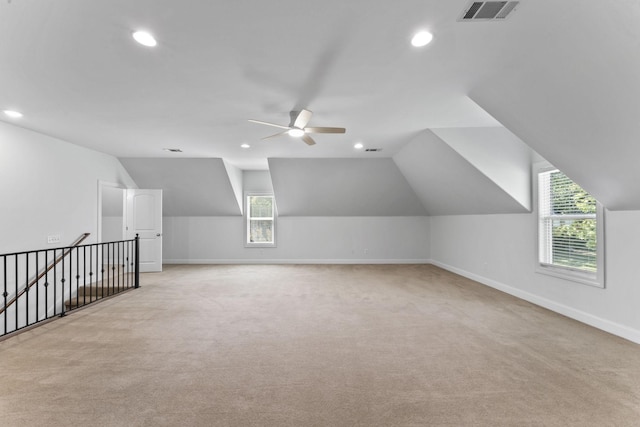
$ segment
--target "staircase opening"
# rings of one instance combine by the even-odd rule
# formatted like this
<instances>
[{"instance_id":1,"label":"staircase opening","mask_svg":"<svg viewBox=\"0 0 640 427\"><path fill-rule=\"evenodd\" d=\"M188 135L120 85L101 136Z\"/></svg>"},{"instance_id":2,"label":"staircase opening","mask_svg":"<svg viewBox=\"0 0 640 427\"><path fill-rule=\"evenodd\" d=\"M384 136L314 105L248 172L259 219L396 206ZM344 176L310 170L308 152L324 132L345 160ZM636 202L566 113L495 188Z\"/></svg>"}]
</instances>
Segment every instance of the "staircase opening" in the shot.
<instances>
[{"instance_id":1,"label":"staircase opening","mask_svg":"<svg viewBox=\"0 0 640 427\"><path fill-rule=\"evenodd\" d=\"M102 243L80 245L90 234L85 233L69 246L65 247L20 252L0 255L0 338L56 317L64 316L70 311L87 305L107 297L139 286L139 238Z\"/></svg>"}]
</instances>

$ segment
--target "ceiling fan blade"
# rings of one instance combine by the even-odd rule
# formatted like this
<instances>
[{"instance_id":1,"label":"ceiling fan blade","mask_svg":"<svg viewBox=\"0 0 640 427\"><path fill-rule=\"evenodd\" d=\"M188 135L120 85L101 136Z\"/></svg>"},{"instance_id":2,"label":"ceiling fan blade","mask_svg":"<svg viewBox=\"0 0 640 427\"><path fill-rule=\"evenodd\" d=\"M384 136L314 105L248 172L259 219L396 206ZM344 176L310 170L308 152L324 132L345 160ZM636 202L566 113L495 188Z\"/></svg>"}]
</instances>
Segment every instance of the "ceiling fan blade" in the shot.
<instances>
[{"instance_id":1,"label":"ceiling fan blade","mask_svg":"<svg viewBox=\"0 0 640 427\"><path fill-rule=\"evenodd\" d=\"M344 128L332 127L306 127L308 128L304 128L305 132L310 133L345 133L346 129Z\"/></svg>"},{"instance_id":2,"label":"ceiling fan blade","mask_svg":"<svg viewBox=\"0 0 640 427\"><path fill-rule=\"evenodd\" d=\"M300 111L293 124L294 127L302 129L308 124L310 120L313 113L308 110L304 109Z\"/></svg>"},{"instance_id":3,"label":"ceiling fan blade","mask_svg":"<svg viewBox=\"0 0 640 427\"><path fill-rule=\"evenodd\" d=\"M266 125L280 128L285 129L291 129L287 126L284 126L267 122L250 119L247 121L254 123Z\"/></svg>"},{"instance_id":4,"label":"ceiling fan blade","mask_svg":"<svg viewBox=\"0 0 640 427\"><path fill-rule=\"evenodd\" d=\"M286 131L277 133L263 138L260 138L263 140L276 137L287 134L288 130Z\"/></svg>"},{"instance_id":5,"label":"ceiling fan blade","mask_svg":"<svg viewBox=\"0 0 640 427\"><path fill-rule=\"evenodd\" d=\"M311 146L316 144L315 141L308 135L306 134L301 137L301 138L307 145Z\"/></svg>"}]
</instances>

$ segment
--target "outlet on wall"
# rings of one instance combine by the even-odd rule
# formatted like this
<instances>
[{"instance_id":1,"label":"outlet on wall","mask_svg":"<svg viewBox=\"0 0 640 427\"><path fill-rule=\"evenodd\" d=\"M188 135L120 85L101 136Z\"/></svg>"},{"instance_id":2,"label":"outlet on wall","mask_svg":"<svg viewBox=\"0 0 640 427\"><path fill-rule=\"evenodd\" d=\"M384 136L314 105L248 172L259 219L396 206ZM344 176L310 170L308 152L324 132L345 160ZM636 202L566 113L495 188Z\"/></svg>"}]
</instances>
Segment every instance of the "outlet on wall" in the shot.
<instances>
[{"instance_id":1,"label":"outlet on wall","mask_svg":"<svg viewBox=\"0 0 640 427\"><path fill-rule=\"evenodd\" d=\"M48 235L47 238L47 243L50 244L60 243L61 242L61 238L60 234L54 234L52 235Z\"/></svg>"}]
</instances>

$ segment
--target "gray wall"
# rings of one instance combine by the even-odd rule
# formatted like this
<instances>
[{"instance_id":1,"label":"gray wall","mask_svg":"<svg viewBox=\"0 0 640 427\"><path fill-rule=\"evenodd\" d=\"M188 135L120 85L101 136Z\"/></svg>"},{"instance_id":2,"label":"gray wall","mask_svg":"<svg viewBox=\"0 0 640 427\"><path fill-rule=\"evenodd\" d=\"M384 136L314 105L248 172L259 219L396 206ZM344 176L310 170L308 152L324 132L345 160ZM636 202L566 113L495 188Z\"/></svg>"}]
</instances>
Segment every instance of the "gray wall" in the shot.
<instances>
[{"instance_id":1,"label":"gray wall","mask_svg":"<svg viewBox=\"0 0 640 427\"><path fill-rule=\"evenodd\" d=\"M97 236L98 180L134 187L135 184L116 158L71 144L51 137L0 122L0 192L2 199L0 206L0 253L56 247L68 245L84 232L90 232L91 236L85 243L96 242ZM47 235L60 234L61 242L57 244L47 244Z\"/></svg>"},{"instance_id":2,"label":"gray wall","mask_svg":"<svg viewBox=\"0 0 640 427\"><path fill-rule=\"evenodd\" d=\"M277 220L277 248L244 248L243 217L164 217L164 230L163 251L165 263L384 263L425 263L430 257L430 229L428 217L282 217Z\"/></svg>"},{"instance_id":3,"label":"gray wall","mask_svg":"<svg viewBox=\"0 0 640 427\"><path fill-rule=\"evenodd\" d=\"M435 264L565 315L640 343L640 287L637 282L640 275L640 226L640 211L606 212L605 243L606 285L604 289L536 273L537 255L537 214L441 216L432 216L431 257Z\"/></svg>"},{"instance_id":4,"label":"gray wall","mask_svg":"<svg viewBox=\"0 0 640 427\"><path fill-rule=\"evenodd\" d=\"M329 217L307 216L277 217L277 246L273 248L245 248L244 243L244 218L236 216L178 217L164 217L164 229L163 251L165 263L246 263L250 262L271 263L302 263L309 262L332 263L392 263L427 262L430 256L429 230L429 217L380 217L333 216ZM273 190L269 171L243 171L244 192L269 192Z\"/></svg>"}]
</instances>

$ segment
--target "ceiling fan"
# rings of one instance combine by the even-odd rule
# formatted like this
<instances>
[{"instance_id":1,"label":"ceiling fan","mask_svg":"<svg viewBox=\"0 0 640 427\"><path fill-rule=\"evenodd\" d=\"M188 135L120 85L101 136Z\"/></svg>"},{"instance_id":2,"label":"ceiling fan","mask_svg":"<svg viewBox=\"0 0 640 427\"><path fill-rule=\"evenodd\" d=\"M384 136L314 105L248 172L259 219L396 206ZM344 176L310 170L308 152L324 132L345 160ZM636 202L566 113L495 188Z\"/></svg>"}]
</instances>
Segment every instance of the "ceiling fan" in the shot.
<instances>
[{"instance_id":1,"label":"ceiling fan","mask_svg":"<svg viewBox=\"0 0 640 427\"><path fill-rule=\"evenodd\" d=\"M346 128L330 127L307 127L313 113L303 108L300 112L294 111L290 112L291 118L291 124L288 126L284 126L267 122L249 119L249 121L255 123L262 124L287 130L266 137L261 139L266 139L288 134L291 136L300 138L308 145L313 145L316 143L309 134L316 133L346 133Z\"/></svg>"}]
</instances>

